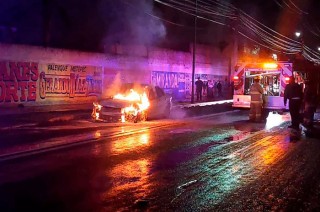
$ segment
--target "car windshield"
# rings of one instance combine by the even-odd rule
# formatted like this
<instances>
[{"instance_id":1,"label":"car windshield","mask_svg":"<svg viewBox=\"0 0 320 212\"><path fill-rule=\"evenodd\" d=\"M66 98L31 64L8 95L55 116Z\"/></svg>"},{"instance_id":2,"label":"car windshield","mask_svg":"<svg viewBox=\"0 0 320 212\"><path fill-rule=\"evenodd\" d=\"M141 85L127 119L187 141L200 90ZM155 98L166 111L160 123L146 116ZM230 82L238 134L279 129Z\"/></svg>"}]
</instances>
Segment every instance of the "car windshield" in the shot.
<instances>
[{"instance_id":1,"label":"car windshield","mask_svg":"<svg viewBox=\"0 0 320 212\"><path fill-rule=\"evenodd\" d=\"M122 84L120 87L119 93L124 94L125 94L129 93L131 89L132 89L138 92L142 92L144 89L146 85L131 83L125 83L127 84Z\"/></svg>"}]
</instances>

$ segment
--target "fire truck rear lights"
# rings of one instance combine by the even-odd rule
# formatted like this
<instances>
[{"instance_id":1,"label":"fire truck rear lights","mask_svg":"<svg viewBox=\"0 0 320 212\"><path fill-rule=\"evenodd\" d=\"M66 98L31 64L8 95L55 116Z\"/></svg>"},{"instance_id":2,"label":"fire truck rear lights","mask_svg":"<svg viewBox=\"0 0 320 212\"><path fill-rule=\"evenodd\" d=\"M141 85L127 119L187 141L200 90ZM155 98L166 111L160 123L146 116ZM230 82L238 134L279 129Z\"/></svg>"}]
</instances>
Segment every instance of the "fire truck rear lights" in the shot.
<instances>
[{"instance_id":1,"label":"fire truck rear lights","mask_svg":"<svg viewBox=\"0 0 320 212\"><path fill-rule=\"evenodd\" d=\"M278 64L274 63L264 63L263 66L263 68L268 69L276 69L278 66Z\"/></svg>"}]
</instances>

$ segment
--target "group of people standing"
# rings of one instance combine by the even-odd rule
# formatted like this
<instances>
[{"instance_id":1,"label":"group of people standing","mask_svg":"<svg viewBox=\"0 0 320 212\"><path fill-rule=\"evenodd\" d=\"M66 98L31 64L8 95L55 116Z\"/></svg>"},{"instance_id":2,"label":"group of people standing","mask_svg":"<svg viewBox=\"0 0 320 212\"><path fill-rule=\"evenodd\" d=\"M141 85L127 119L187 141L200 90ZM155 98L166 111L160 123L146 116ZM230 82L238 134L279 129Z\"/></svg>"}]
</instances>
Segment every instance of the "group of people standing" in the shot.
<instances>
[{"instance_id":1,"label":"group of people standing","mask_svg":"<svg viewBox=\"0 0 320 212\"><path fill-rule=\"evenodd\" d=\"M217 95L218 97L222 97L222 85L220 81L219 81L215 83L213 81L209 80L207 82L203 82L199 76L197 80L195 83L196 87L197 101L202 101L203 94L205 94L206 95L208 99L213 98L214 98L216 91L215 93L215 89L217 91Z\"/></svg>"},{"instance_id":2,"label":"group of people standing","mask_svg":"<svg viewBox=\"0 0 320 212\"><path fill-rule=\"evenodd\" d=\"M304 92L302 86L295 82L295 78L292 76L289 80L289 84L285 87L284 96L284 106L286 106L289 99L289 110L291 118L291 124L288 128L299 129L299 124L302 123L308 129L312 129L313 125L314 114L316 110L317 104L317 99L316 88L315 83L311 80L305 81L305 87ZM257 76L254 80L254 83L250 86L250 90L251 102L250 107L249 120L254 121L261 121L262 116L263 100L263 95L264 91L262 87L259 83L260 80ZM303 113L303 119L301 118ZM303 111L301 115L301 110Z\"/></svg>"}]
</instances>

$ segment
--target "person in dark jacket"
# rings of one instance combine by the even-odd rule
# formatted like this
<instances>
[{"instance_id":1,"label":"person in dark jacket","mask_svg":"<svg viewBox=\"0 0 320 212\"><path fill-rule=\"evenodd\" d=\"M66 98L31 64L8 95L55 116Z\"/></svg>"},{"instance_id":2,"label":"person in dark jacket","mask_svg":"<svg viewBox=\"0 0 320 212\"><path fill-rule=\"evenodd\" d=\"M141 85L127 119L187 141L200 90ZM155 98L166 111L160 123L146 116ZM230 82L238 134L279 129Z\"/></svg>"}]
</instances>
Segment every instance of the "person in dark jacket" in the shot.
<instances>
[{"instance_id":1,"label":"person in dark jacket","mask_svg":"<svg viewBox=\"0 0 320 212\"><path fill-rule=\"evenodd\" d=\"M314 81L315 80L308 79L306 82L306 86L304 91L304 95L303 102L304 100L304 105L303 112L304 110L303 125L308 129L306 130L311 130L313 129L314 115L316 111L317 105L317 92L316 94L317 89L316 84Z\"/></svg>"},{"instance_id":2,"label":"person in dark jacket","mask_svg":"<svg viewBox=\"0 0 320 212\"><path fill-rule=\"evenodd\" d=\"M202 96L203 82L200 78L199 76L198 79L195 83L196 87L197 101L202 100Z\"/></svg>"},{"instance_id":3,"label":"person in dark jacket","mask_svg":"<svg viewBox=\"0 0 320 212\"><path fill-rule=\"evenodd\" d=\"M299 129L300 119L301 121L300 114L300 110L302 102L303 95L302 90L300 85L295 82L295 78L292 76L291 75L289 82L289 84L285 87L284 96L284 106L286 106L287 102L288 99L289 101L289 110L291 118L291 124L288 128Z\"/></svg>"},{"instance_id":4,"label":"person in dark jacket","mask_svg":"<svg viewBox=\"0 0 320 212\"><path fill-rule=\"evenodd\" d=\"M222 97L222 85L220 81L218 81L217 86L218 93L218 97Z\"/></svg>"}]
</instances>

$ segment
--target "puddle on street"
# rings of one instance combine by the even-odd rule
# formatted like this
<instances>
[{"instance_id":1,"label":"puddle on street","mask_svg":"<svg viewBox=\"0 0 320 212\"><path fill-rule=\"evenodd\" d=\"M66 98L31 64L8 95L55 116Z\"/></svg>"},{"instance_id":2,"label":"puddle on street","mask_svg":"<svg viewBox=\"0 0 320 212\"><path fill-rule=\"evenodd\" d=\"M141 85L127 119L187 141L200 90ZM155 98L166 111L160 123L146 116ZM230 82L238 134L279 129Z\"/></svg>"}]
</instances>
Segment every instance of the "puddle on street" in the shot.
<instances>
[{"instance_id":1,"label":"puddle on street","mask_svg":"<svg viewBox=\"0 0 320 212\"><path fill-rule=\"evenodd\" d=\"M106 176L111 177L113 184L112 188L106 192L102 194L102 198L108 203L113 204L117 204L119 207L122 203L124 208L128 207L123 200L122 202L121 199L125 199L129 196L134 199L139 200L143 199L146 197L150 196L152 184L150 178L150 168L153 163L153 158L139 158L141 159L127 161L116 166L111 169L110 172L106 172ZM119 201L116 203L113 201Z\"/></svg>"},{"instance_id":2,"label":"puddle on street","mask_svg":"<svg viewBox=\"0 0 320 212\"><path fill-rule=\"evenodd\" d=\"M168 133L174 134L178 134L187 133L194 132L197 130L189 129L174 129L176 130L172 130Z\"/></svg>"},{"instance_id":3,"label":"puddle on street","mask_svg":"<svg viewBox=\"0 0 320 212\"><path fill-rule=\"evenodd\" d=\"M135 136L125 138L125 139L113 141L112 144L111 150L113 154L118 154L125 153L131 151L136 151L138 152L143 150L151 145L150 132L149 130L146 130L144 133L135 135Z\"/></svg>"},{"instance_id":4,"label":"puddle on street","mask_svg":"<svg viewBox=\"0 0 320 212\"><path fill-rule=\"evenodd\" d=\"M223 141L226 142L232 142L241 140L246 138L252 134L254 132L248 132L244 131L246 132L240 132L228 137L224 138Z\"/></svg>"}]
</instances>

